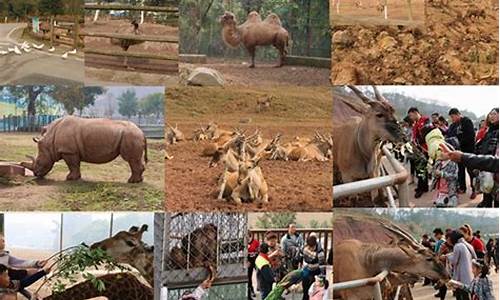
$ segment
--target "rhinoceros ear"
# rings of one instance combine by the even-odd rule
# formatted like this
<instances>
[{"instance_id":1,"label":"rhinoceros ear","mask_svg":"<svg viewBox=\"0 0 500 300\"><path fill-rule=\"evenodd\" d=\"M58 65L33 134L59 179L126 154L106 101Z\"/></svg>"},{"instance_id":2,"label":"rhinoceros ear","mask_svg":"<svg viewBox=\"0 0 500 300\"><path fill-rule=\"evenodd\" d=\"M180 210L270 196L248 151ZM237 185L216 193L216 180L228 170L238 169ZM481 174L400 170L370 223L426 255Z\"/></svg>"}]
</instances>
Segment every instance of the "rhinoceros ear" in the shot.
<instances>
[{"instance_id":1,"label":"rhinoceros ear","mask_svg":"<svg viewBox=\"0 0 500 300\"><path fill-rule=\"evenodd\" d=\"M33 137L33 141L36 143L39 143L40 139L41 138L35 137Z\"/></svg>"}]
</instances>

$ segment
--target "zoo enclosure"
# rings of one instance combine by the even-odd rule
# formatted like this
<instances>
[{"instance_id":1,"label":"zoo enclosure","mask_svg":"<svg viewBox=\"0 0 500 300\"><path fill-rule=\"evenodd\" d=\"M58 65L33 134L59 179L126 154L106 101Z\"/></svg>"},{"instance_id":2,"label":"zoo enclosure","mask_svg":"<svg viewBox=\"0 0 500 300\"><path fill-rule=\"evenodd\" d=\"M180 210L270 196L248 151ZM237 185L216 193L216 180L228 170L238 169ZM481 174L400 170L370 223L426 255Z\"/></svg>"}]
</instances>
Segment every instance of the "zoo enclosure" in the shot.
<instances>
[{"instance_id":1,"label":"zoo enclosure","mask_svg":"<svg viewBox=\"0 0 500 300\"><path fill-rule=\"evenodd\" d=\"M381 160L380 169L382 176L377 177L333 186L333 199L354 195L379 189L384 189L387 195L389 202L389 207L393 208L397 207L391 187L394 189L398 197L399 207L409 207L409 188L408 181L409 173L405 168L393 155L388 148L384 144L382 151L384 155Z\"/></svg>"},{"instance_id":2,"label":"zoo enclosure","mask_svg":"<svg viewBox=\"0 0 500 300\"><path fill-rule=\"evenodd\" d=\"M85 54L95 55L93 57L89 55L88 60L89 64L98 67L110 66L119 67L119 64L103 60L102 57L123 58L126 57L136 59L142 59L147 61L152 60L157 60L167 62L167 64L158 64L152 63L146 64L142 64L141 69L151 72L163 73L166 72L177 73L178 69L177 63L178 61L178 55L168 55L145 53L129 53L125 51L114 51L99 49L93 49L85 48ZM84 7L87 10L108 10L145 11L163 13L167 14L167 18L171 20L171 24L180 17L178 7L174 5L179 1L168 1L173 6L142 6L124 5L102 4L85 4ZM160 36L144 35L92 32L83 32L78 35L85 37L100 37L112 39L124 39L132 41L142 41L179 44L179 40L177 36ZM100 60L98 56L102 58ZM87 55L86 62L87 64Z\"/></svg>"},{"instance_id":3,"label":"zoo enclosure","mask_svg":"<svg viewBox=\"0 0 500 300\"><path fill-rule=\"evenodd\" d=\"M290 44L288 48L288 55L294 60L302 58L303 62L307 58L318 58L329 59L331 54L331 44L329 24L329 6L328 1L319 0L301 1L296 0L286 7L279 7L270 12L259 10L263 19L271 12L278 14L284 27L290 33ZM225 10L232 10L235 5L223 5L217 2L205 18L210 21L204 22L198 35L191 29L198 20L186 19L191 13L181 6L182 16L180 23L181 28L180 33L181 37L180 54L204 54L211 57L247 58L248 54L242 46L237 49L229 49L224 43L221 36L222 28L218 20ZM271 47L261 48L257 52L257 58L271 60L278 57L277 51ZM242 9L235 12L239 25L246 20L247 12ZM289 8L297 6L294 10Z\"/></svg>"},{"instance_id":4,"label":"zoo enclosure","mask_svg":"<svg viewBox=\"0 0 500 300\"><path fill-rule=\"evenodd\" d=\"M20 116L12 115L8 115L0 116L0 132L39 132L42 127L49 124L61 116L55 115L43 115L29 116L24 114Z\"/></svg>"},{"instance_id":5,"label":"zoo enclosure","mask_svg":"<svg viewBox=\"0 0 500 300\"><path fill-rule=\"evenodd\" d=\"M165 213L156 213L155 218L155 271L155 295L159 296L162 286L168 286L168 299L172 299L183 289L197 287L207 276L206 268L195 263L197 261L208 261L215 264L217 275L213 285L223 285L218 289L233 290L235 285L245 285L243 292L246 293L246 270L245 264L246 256L246 248L245 239L247 231L247 215L236 213L181 213L177 214ZM216 233L215 244L204 244L202 249L196 248L198 239L208 237ZM185 265L180 265L171 254L176 250L184 254L186 261ZM210 228L216 232L210 232Z\"/></svg>"},{"instance_id":6,"label":"zoo enclosure","mask_svg":"<svg viewBox=\"0 0 500 300\"><path fill-rule=\"evenodd\" d=\"M50 41L50 45L61 44L71 46L74 48L78 48L83 47L83 41L80 36L80 28L84 23L84 19L80 16L77 15L73 16L64 16L40 18L38 32L34 32L33 21L28 23L28 34L37 38Z\"/></svg>"},{"instance_id":7,"label":"zoo enclosure","mask_svg":"<svg viewBox=\"0 0 500 300\"><path fill-rule=\"evenodd\" d=\"M382 294L381 287L380 283L386 278L389 273L386 269L374 277L354 280L345 282L335 283L332 286L334 292L347 289L352 289L366 286L373 285L373 298L376 300L383 300ZM401 287L398 285L396 292L394 300L398 300Z\"/></svg>"}]
</instances>

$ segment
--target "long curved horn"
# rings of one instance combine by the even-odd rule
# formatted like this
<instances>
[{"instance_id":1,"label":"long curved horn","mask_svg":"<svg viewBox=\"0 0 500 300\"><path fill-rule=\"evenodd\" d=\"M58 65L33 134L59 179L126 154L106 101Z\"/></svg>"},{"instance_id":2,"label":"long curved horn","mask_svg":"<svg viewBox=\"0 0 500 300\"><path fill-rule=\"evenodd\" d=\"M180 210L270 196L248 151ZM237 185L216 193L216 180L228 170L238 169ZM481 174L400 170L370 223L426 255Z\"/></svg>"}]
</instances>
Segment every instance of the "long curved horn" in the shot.
<instances>
[{"instance_id":1,"label":"long curved horn","mask_svg":"<svg viewBox=\"0 0 500 300\"><path fill-rule=\"evenodd\" d=\"M368 103L373 102L373 100L369 98L355 86L353 85L348 85L349 88L362 100L367 104L370 104Z\"/></svg>"},{"instance_id":2,"label":"long curved horn","mask_svg":"<svg viewBox=\"0 0 500 300\"><path fill-rule=\"evenodd\" d=\"M418 250L423 248L424 247L417 242L414 238L400 227L395 224L390 223L392 224L389 225L383 222L380 222L383 227L400 237L409 243L409 245Z\"/></svg>"},{"instance_id":3,"label":"long curved horn","mask_svg":"<svg viewBox=\"0 0 500 300\"><path fill-rule=\"evenodd\" d=\"M374 93L378 101L384 102L388 102L387 99L386 100L379 91L377 87L374 84L372 87L374 91Z\"/></svg>"}]
</instances>

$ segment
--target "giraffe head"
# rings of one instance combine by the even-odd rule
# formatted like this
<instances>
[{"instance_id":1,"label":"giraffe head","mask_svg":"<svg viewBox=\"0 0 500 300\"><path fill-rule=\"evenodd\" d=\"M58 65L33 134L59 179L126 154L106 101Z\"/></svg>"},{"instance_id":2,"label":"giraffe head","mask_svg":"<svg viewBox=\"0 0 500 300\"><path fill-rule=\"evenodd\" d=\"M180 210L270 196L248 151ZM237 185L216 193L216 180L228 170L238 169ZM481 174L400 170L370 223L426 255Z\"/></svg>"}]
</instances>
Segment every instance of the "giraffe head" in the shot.
<instances>
[{"instance_id":1,"label":"giraffe head","mask_svg":"<svg viewBox=\"0 0 500 300\"><path fill-rule=\"evenodd\" d=\"M152 284L153 278L153 265L154 251L153 246L149 246L142 241L143 234L149 227L145 224L140 227L133 226L127 231L121 231L111 237L95 243L89 248L94 249L102 249L117 262L131 265L135 268L144 276L146 280Z\"/></svg>"}]
</instances>

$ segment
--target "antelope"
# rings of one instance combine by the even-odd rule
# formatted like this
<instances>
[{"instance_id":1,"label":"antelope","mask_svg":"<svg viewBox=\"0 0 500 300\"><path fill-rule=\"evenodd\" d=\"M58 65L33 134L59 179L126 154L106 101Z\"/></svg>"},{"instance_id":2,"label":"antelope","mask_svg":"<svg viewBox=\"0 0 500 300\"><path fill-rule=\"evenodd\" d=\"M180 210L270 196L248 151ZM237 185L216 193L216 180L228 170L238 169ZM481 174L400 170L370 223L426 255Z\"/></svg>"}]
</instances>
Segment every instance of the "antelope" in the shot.
<instances>
[{"instance_id":1,"label":"antelope","mask_svg":"<svg viewBox=\"0 0 500 300\"><path fill-rule=\"evenodd\" d=\"M166 137L168 145L169 144L175 144L179 141L184 141L185 139L184 135L178 128L177 124L175 124L175 127L173 127L167 123Z\"/></svg>"},{"instance_id":2,"label":"antelope","mask_svg":"<svg viewBox=\"0 0 500 300\"><path fill-rule=\"evenodd\" d=\"M366 105L362 117L354 117L341 125L334 127L332 138L336 142L333 146L333 153L334 167L338 170L342 183L346 183L371 178L378 176L378 172L380 164L380 144L384 141L390 141L394 143L404 142L405 137L399 125L395 115L395 111L391 104L381 95L376 87L373 87L376 99L371 99L365 95L356 86L348 86Z\"/></svg>"},{"instance_id":3,"label":"antelope","mask_svg":"<svg viewBox=\"0 0 500 300\"><path fill-rule=\"evenodd\" d=\"M256 110L257 112L261 112L269 109L271 105L271 100L275 97L271 96L269 96L263 99L258 99L257 101Z\"/></svg>"},{"instance_id":4,"label":"antelope","mask_svg":"<svg viewBox=\"0 0 500 300\"><path fill-rule=\"evenodd\" d=\"M399 285L405 283L414 283L418 277L425 277L436 280L445 280L449 279L449 275L443 263L434 255L433 251L422 246L409 234L396 225L380 222L380 224L390 232L393 239L390 244L366 243L354 239L342 241L334 246L335 259L334 266L334 282L341 282L372 277L385 270L390 272L387 278L394 286L394 281ZM368 286L358 288L345 290L339 292L341 299L372 299L372 287Z\"/></svg>"}]
</instances>

